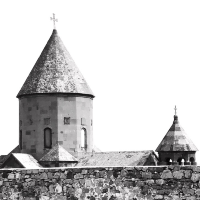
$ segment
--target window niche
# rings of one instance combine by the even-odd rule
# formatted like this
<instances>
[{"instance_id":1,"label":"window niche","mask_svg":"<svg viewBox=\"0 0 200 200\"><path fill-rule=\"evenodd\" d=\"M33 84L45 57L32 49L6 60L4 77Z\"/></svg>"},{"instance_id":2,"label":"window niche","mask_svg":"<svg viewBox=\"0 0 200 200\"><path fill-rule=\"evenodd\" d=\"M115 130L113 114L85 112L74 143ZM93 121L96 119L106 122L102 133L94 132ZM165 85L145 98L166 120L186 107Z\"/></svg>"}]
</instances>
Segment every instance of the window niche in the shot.
<instances>
[{"instance_id":1,"label":"window niche","mask_svg":"<svg viewBox=\"0 0 200 200\"><path fill-rule=\"evenodd\" d=\"M52 130L49 128L45 128L44 131L44 148L48 148L48 149L52 148Z\"/></svg>"},{"instance_id":2,"label":"window niche","mask_svg":"<svg viewBox=\"0 0 200 200\"><path fill-rule=\"evenodd\" d=\"M49 125L50 123L50 118L44 118L44 125Z\"/></svg>"},{"instance_id":3,"label":"window niche","mask_svg":"<svg viewBox=\"0 0 200 200\"><path fill-rule=\"evenodd\" d=\"M69 125L70 123L70 117L64 117L64 125Z\"/></svg>"},{"instance_id":4,"label":"window niche","mask_svg":"<svg viewBox=\"0 0 200 200\"><path fill-rule=\"evenodd\" d=\"M33 120L31 119L29 119L29 125L32 125L33 124Z\"/></svg>"},{"instance_id":5,"label":"window niche","mask_svg":"<svg viewBox=\"0 0 200 200\"><path fill-rule=\"evenodd\" d=\"M184 159L181 157L180 156L177 160L177 161L180 166L183 162L184 164Z\"/></svg>"},{"instance_id":6,"label":"window niche","mask_svg":"<svg viewBox=\"0 0 200 200\"><path fill-rule=\"evenodd\" d=\"M81 118L81 125L86 125L86 119L85 118Z\"/></svg>"}]
</instances>

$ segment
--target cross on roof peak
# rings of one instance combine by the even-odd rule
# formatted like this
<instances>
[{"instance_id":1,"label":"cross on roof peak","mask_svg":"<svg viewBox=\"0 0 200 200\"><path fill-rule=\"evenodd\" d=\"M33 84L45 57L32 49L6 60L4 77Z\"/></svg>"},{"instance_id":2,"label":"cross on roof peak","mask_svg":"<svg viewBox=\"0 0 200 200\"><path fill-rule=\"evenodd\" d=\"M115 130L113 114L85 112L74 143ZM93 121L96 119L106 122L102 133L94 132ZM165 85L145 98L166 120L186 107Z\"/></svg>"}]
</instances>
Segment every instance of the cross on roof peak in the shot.
<instances>
[{"instance_id":1,"label":"cross on roof peak","mask_svg":"<svg viewBox=\"0 0 200 200\"><path fill-rule=\"evenodd\" d=\"M176 104L174 109L175 111L175 115L177 115L177 109Z\"/></svg>"},{"instance_id":2,"label":"cross on roof peak","mask_svg":"<svg viewBox=\"0 0 200 200\"><path fill-rule=\"evenodd\" d=\"M58 22L58 19L55 18L55 14L53 12L53 17L50 17L50 19L54 21L53 22L54 29L56 29L55 22Z\"/></svg>"}]
</instances>

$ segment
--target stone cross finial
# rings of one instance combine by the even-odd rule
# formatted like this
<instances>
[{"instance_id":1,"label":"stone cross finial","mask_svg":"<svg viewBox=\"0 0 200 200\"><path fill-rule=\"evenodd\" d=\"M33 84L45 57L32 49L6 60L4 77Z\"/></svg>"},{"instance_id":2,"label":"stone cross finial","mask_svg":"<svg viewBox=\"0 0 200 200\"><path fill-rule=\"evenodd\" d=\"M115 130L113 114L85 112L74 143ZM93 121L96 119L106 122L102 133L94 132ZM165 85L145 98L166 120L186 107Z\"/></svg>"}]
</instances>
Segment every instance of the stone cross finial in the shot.
<instances>
[{"instance_id":1,"label":"stone cross finial","mask_svg":"<svg viewBox=\"0 0 200 200\"><path fill-rule=\"evenodd\" d=\"M177 115L177 111L176 104L174 109L175 111L175 115Z\"/></svg>"},{"instance_id":2,"label":"stone cross finial","mask_svg":"<svg viewBox=\"0 0 200 200\"><path fill-rule=\"evenodd\" d=\"M54 29L56 29L55 22L58 22L58 19L55 18L55 14L53 12L53 17L50 17L51 20L53 20Z\"/></svg>"}]
</instances>

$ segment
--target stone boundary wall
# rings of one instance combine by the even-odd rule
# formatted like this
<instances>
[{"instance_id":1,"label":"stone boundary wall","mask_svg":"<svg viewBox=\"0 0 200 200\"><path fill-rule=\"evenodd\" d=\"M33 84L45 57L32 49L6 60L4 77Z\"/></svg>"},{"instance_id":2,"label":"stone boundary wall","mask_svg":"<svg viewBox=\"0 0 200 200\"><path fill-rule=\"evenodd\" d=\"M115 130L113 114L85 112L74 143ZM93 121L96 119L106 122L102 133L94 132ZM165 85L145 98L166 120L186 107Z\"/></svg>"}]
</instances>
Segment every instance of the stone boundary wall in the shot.
<instances>
[{"instance_id":1,"label":"stone boundary wall","mask_svg":"<svg viewBox=\"0 0 200 200\"><path fill-rule=\"evenodd\" d=\"M89 200L154 200L152 199L178 200L182 199L191 200L200 199L200 167L196 166L160 166L158 167L115 167L71 168L27 169L4 169L0 170L0 199L19 199L46 200L50 199Z\"/></svg>"}]
</instances>

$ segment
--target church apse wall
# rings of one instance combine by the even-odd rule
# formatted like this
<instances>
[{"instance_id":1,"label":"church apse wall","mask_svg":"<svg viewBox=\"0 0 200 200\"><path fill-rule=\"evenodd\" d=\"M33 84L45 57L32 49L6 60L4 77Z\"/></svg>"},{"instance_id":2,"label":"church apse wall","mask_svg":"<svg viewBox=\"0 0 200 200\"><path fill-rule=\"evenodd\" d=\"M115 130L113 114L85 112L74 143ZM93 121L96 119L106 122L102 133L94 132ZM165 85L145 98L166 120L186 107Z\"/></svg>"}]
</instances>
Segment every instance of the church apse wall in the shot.
<instances>
[{"instance_id":1,"label":"church apse wall","mask_svg":"<svg viewBox=\"0 0 200 200\"><path fill-rule=\"evenodd\" d=\"M24 170L20 169L10 170L0 170L0 199L7 199L46 200L50 199L54 200L58 199L83 200L150 200L156 199L157 200L161 199L166 200L195 200L200 199L200 166L170 166L166 167L160 166L158 167L111 167L81 168L66 168L36 169Z\"/></svg>"}]
</instances>

